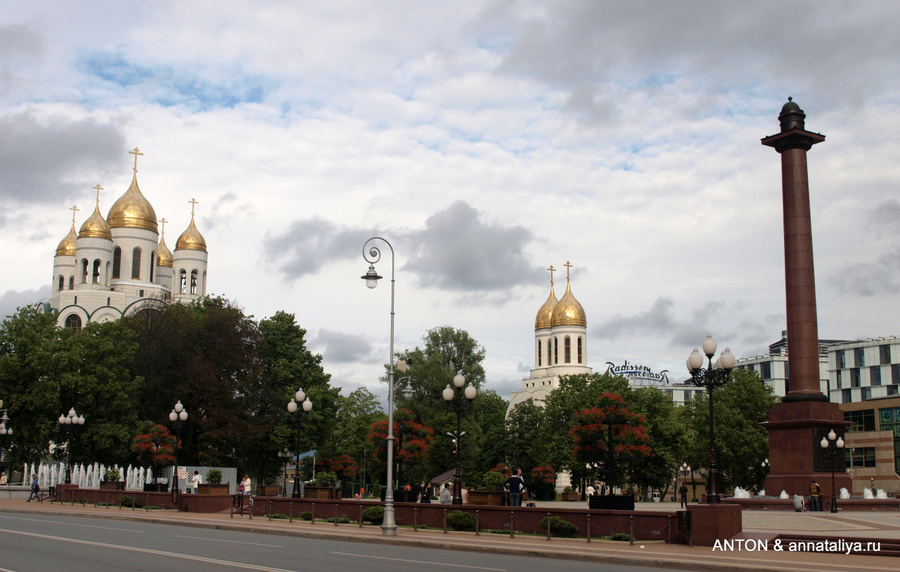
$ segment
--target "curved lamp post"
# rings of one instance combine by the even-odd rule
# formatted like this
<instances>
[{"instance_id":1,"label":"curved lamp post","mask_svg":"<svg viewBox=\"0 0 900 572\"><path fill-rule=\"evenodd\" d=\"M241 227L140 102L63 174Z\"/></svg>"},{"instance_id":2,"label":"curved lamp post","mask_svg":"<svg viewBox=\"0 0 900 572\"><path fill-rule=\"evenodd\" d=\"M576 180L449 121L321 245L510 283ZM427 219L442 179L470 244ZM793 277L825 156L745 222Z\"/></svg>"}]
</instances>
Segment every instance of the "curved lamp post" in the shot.
<instances>
[{"instance_id":1,"label":"curved lamp post","mask_svg":"<svg viewBox=\"0 0 900 572\"><path fill-rule=\"evenodd\" d=\"M177 503L179 491L178 480L178 451L180 447L180 433L184 423L188 417L188 413L182 404L179 399L168 416L170 421L175 429L176 435L176 442L174 448L174 460L172 497L173 502Z\"/></svg>"},{"instance_id":2,"label":"curved lamp post","mask_svg":"<svg viewBox=\"0 0 900 572\"><path fill-rule=\"evenodd\" d=\"M730 373L734 366L735 357L727 347L713 364L713 359L717 346L716 342L709 333L702 344L702 350L708 360L708 368L703 368L703 356L699 352L698 348L694 348L686 362L687 367L692 376L691 381L694 385L706 387L708 393L709 409L709 487L707 493L707 504L721 503L721 499L717 487L717 475L714 430L713 403L714 388L725 384L730 378Z\"/></svg>"},{"instance_id":3,"label":"curved lamp post","mask_svg":"<svg viewBox=\"0 0 900 572\"><path fill-rule=\"evenodd\" d=\"M461 428L461 415L470 408L472 402L478 392L471 382L465 387L466 379L459 371L453 378L453 387L448 383L442 392L442 396L447 404L448 411L456 413L457 424L455 433L456 463L454 478L454 488L452 504L457 505L462 505L462 485L460 469L460 440L462 435Z\"/></svg>"},{"instance_id":4,"label":"curved lamp post","mask_svg":"<svg viewBox=\"0 0 900 572\"><path fill-rule=\"evenodd\" d=\"M833 429L826 436L821 439L820 446L828 453L830 453L831 461L832 484L831 491L831 513L838 513L837 500L835 489L835 467L838 450L843 451L845 443L842 437L838 436Z\"/></svg>"},{"instance_id":5,"label":"curved lamp post","mask_svg":"<svg viewBox=\"0 0 900 572\"><path fill-rule=\"evenodd\" d=\"M58 419L59 424L66 437L66 451L67 455L65 479L65 484L71 484L71 469L72 463L71 448L71 444L75 439L79 431L85 423L85 419L83 415L79 417L73 406L66 415L61 415Z\"/></svg>"},{"instance_id":6,"label":"curved lamp post","mask_svg":"<svg viewBox=\"0 0 900 572\"><path fill-rule=\"evenodd\" d=\"M382 525L383 536L396 536L397 525L395 520L394 507L393 480L393 446L394 442L393 427L394 392L394 349L395 261L394 251L390 243L382 237L373 237L364 242L363 253L365 261L369 263L369 269L361 278L366 281L366 286L371 289L375 288L382 277L375 272L375 264L381 260L381 250L373 242L378 240L389 247L391 255L391 294L390 317L390 344L388 380L389 384L388 407L387 460L387 489L385 495L384 515Z\"/></svg>"},{"instance_id":7,"label":"curved lamp post","mask_svg":"<svg viewBox=\"0 0 900 572\"><path fill-rule=\"evenodd\" d=\"M289 413L294 414L296 427L296 442L295 449L297 457L295 464L294 479L292 498L300 498L300 480L299 465L300 461L299 456L301 431L303 423L314 406L301 388L294 394L295 395L287 405L287 409Z\"/></svg>"}]
</instances>

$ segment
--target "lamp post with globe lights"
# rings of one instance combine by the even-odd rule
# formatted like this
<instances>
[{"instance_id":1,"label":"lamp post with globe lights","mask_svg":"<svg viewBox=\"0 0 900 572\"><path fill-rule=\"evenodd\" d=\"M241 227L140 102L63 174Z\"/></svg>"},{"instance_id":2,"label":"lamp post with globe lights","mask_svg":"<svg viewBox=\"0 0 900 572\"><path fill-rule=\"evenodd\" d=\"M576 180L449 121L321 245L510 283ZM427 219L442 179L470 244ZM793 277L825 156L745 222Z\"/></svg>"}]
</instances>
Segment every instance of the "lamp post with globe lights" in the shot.
<instances>
[{"instance_id":1,"label":"lamp post with globe lights","mask_svg":"<svg viewBox=\"0 0 900 572\"><path fill-rule=\"evenodd\" d=\"M295 453L297 456L295 464L294 479L292 498L300 498L300 487L301 481L299 469L299 456L301 432L302 426L313 406L312 402L300 387L295 395L287 405L288 412L294 415L296 430L296 438Z\"/></svg>"},{"instance_id":2,"label":"lamp post with globe lights","mask_svg":"<svg viewBox=\"0 0 900 572\"><path fill-rule=\"evenodd\" d=\"M692 475L692 469L690 465L689 466L685 460L680 468L682 475L682 483L686 486L687 477Z\"/></svg>"},{"instance_id":3,"label":"lamp post with globe lights","mask_svg":"<svg viewBox=\"0 0 900 572\"><path fill-rule=\"evenodd\" d=\"M174 428L176 433L176 441L174 447L174 458L173 481L172 496L173 502L177 503L178 495L180 490L178 484L178 452L181 444L180 437L180 433L183 426L188 417L188 413L185 409L182 403L178 400L168 417Z\"/></svg>"},{"instance_id":4,"label":"lamp post with globe lights","mask_svg":"<svg viewBox=\"0 0 900 572\"><path fill-rule=\"evenodd\" d=\"M462 483L460 469L460 440L462 435L461 428L461 416L463 412L468 411L477 393L476 389L471 382L466 386L466 379L459 371L453 378L453 387L449 384L443 389L442 396L446 403L449 411L455 413L457 422L455 434L456 464L454 476L454 487L452 505L462 505Z\"/></svg>"},{"instance_id":5,"label":"lamp post with globe lights","mask_svg":"<svg viewBox=\"0 0 900 572\"><path fill-rule=\"evenodd\" d=\"M395 300L395 257L393 248L387 240L381 237L372 237L365 242L363 248L363 254L365 261L369 263L369 269L361 278L366 281L366 286L371 289L375 288L382 276L378 275L375 269L375 264L381 260L381 250L373 242L381 241L390 249L391 257L391 294L390 317L390 340L388 382L389 387L388 396L388 419L386 444L387 450L387 477L384 513L382 524L382 531L384 536L395 536L397 527L394 510L393 477L393 448L394 444L393 423L394 395L394 332Z\"/></svg>"},{"instance_id":6,"label":"lamp post with globe lights","mask_svg":"<svg viewBox=\"0 0 900 572\"><path fill-rule=\"evenodd\" d=\"M68 413L59 417L58 420L60 427L66 437L66 461L65 484L71 484L71 477L72 457L71 453L72 443L77 437L78 433L85 423L85 419L83 415L79 416L73 406Z\"/></svg>"},{"instance_id":7,"label":"lamp post with globe lights","mask_svg":"<svg viewBox=\"0 0 900 572\"><path fill-rule=\"evenodd\" d=\"M11 439L14 430L10 427L6 427L9 420L6 409L2 409L3 405L3 400L0 400L0 411L2 411L2 417L0 417L0 472L5 472L6 468L4 449L9 453L9 447L7 444L7 439Z\"/></svg>"},{"instance_id":8,"label":"lamp post with globe lights","mask_svg":"<svg viewBox=\"0 0 900 572\"><path fill-rule=\"evenodd\" d=\"M838 513L836 492L835 491L835 467L838 450L843 451L845 443L842 437L837 435L832 428L827 436L822 438L820 445L826 452L830 454L831 460L831 472L832 476L831 497L831 513Z\"/></svg>"},{"instance_id":9,"label":"lamp post with globe lights","mask_svg":"<svg viewBox=\"0 0 900 572\"><path fill-rule=\"evenodd\" d=\"M735 362L735 357L727 347L713 364L713 359L717 346L716 342L709 333L702 344L702 350L708 361L708 368L703 368L703 356L698 348L694 348L686 362L687 367L692 376L691 381L694 385L706 387L708 395L709 409L709 485L707 495L707 504L716 504L721 502L721 498L718 492L714 426L714 389L728 382Z\"/></svg>"}]
</instances>

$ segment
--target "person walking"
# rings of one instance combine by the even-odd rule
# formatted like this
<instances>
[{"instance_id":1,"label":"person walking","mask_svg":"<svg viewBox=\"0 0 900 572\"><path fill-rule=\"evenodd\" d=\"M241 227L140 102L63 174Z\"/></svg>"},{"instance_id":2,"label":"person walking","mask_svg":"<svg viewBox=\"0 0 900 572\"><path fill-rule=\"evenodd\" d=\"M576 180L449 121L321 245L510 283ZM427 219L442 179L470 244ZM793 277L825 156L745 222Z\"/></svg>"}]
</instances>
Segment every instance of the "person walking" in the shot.
<instances>
[{"instance_id":1,"label":"person walking","mask_svg":"<svg viewBox=\"0 0 900 572\"><path fill-rule=\"evenodd\" d=\"M679 489L679 494L681 501L681 508L687 507L687 497L688 489L684 481Z\"/></svg>"},{"instance_id":2,"label":"person walking","mask_svg":"<svg viewBox=\"0 0 900 572\"><path fill-rule=\"evenodd\" d=\"M504 484L505 487L508 487L509 493L509 506L521 507L521 496L525 489L525 483L522 477L522 469L519 467L514 475L510 476Z\"/></svg>"},{"instance_id":3,"label":"person walking","mask_svg":"<svg viewBox=\"0 0 900 572\"><path fill-rule=\"evenodd\" d=\"M199 484L203 483L202 482L202 476L200 475L198 470L195 470L193 474L189 477L188 482L190 487L193 494L198 494Z\"/></svg>"},{"instance_id":4,"label":"person walking","mask_svg":"<svg viewBox=\"0 0 900 572\"><path fill-rule=\"evenodd\" d=\"M440 493L439 499L441 504L452 504L452 494L449 487L450 487L449 483L446 483Z\"/></svg>"},{"instance_id":5,"label":"person walking","mask_svg":"<svg viewBox=\"0 0 900 572\"><path fill-rule=\"evenodd\" d=\"M36 474L32 474L31 493L26 502L30 502L34 498L38 502L42 502L40 494L40 488Z\"/></svg>"},{"instance_id":6,"label":"person walking","mask_svg":"<svg viewBox=\"0 0 900 572\"><path fill-rule=\"evenodd\" d=\"M820 492L821 490L819 485L816 480L813 480L809 487L810 495L810 511L821 511Z\"/></svg>"},{"instance_id":7,"label":"person walking","mask_svg":"<svg viewBox=\"0 0 900 572\"><path fill-rule=\"evenodd\" d=\"M432 484L429 482L423 486L420 503L430 504L433 492Z\"/></svg>"}]
</instances>

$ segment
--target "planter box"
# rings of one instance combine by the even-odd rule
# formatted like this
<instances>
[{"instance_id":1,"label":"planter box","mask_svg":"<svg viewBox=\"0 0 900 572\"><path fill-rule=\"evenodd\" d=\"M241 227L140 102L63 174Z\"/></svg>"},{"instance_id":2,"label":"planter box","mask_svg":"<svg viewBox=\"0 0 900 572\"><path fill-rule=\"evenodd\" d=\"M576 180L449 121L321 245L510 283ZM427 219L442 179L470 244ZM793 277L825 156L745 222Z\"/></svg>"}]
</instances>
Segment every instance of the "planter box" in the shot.
<instances>
[{"instance_id":1,"label":"planter box","mask_svg":"<svg viewBox=\"0 0 900 572\"><path fill-rule=\"evenodd\" d=\"M198 485L198 494L205 495L230 495L230 484L201 484Z\"/></svg>"},{"instance_id":2,"label":"planter box","mask_svg":"<svg viewBox=\"0 0 900 572\"><path fill-rule=\"evenodd\" d=\"M258 496L279 496L280 487L277 485L263 485L259 487Z\"/></svg>"},{"instance_id":3,"label":"planter box","mask_svg":"<svg viewBox=\"0 0 900 572\"><path fill-rule=\"evenodd\" d=\"M589 508L593 510L620 510L635 511L635 503L634 496L630 495L593 495L589 497Z\"/></svg>"},{"instance_id":4,"label":"planter box","mask_svg":"<svg viewBox=\"0 0 900 572\"><path fill-rule=\"evenodd\" d=\"M468 504L472 505L495 506L503 506L503 492L499 491L471 490L468 493Z\"/></svg>"},{"instance_id":5,"label":"planter box","mask_svg":"<svg viewBox=\"0 0 900 572\"><path fill-rule=\"evenodd\" d=\"M100 490L124 491L126 482L122 481L100 481Z\"/></svg>"},{"instance_id":6,"label":"planter box","mask_svg":"<svg viewBox=\"0 0 900 572\"><path fill-rule=\"evenodd\" d=\"M580 495L576 492L561 492L561 501L571 502L578 501Z\"/></svg>"},{"instance_id":7,"label":"planter box","mask_svg":"<svg viewBox=\"0 0 900 572\"><path fill-rule=\"evenodd\" d=\"M311 499L329 500L338 498L340 494L340 489L338 489L327 487L322 487L306 486L304 490L304 498Z\"/></svg>"},{"instance_id":8,"label":"planter box","mask_svg":"<svg viewBox=\"0 0 900 572\"><path fill-rule=\"evenodd\" d=\"M145 483L143 486L143 492L168 492L168 483Z\"/></svg>"}]
</instances>

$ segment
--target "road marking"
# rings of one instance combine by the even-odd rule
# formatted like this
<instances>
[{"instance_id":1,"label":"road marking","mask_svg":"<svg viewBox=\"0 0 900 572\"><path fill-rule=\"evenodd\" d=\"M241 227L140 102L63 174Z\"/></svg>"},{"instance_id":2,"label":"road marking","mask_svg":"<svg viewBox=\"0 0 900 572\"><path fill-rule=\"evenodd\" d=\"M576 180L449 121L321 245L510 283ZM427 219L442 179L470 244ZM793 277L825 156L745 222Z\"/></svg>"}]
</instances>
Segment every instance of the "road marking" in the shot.
<instances>
[{"instance_id":1,"label":"road marking","mask_svg":"<svg viewBox=\"0 0 900 572\"><path fill-rule=\"evenodd\" d=\"M296 572L290 570L224 560L163 551L159 550L134 547L82 540L14 530L6 530L0 529L2 532L24 536L71 543L147 554L219 565L263 572Z\"/></svg>"},{"instance_id":2,"label":"road marking","mask_svg":"<svg viewBox=\"0 0 900 572\"><path fill-rule=\"evenodd\" d=\"M107 530L112 530L120 532L143 533L141 530L133 530L109 527L105 527L72 523L57 521L59 520L50 520L31 518L15 517L3 515L0 518L4 518L16 520L21 520L29 522L38 522L55 524L75 528L79 527L82 528L89 528ZM4 572L1 569L0 572Z\"/></svg>"},{"instance_id":3,"label":"road marking","mask_svg":"<svg viewBox=\"0 0 900 572\"><path fill-rule=\"evenodd\" d=\"M203 537L198 537L179 535L175 535L175 537L189 539L194 539L207 541L214 542L219 542L241 544L252 545L256 546L284 548L284 546L249 542L238 541L219 539L215 539Z\"/></svg>"},{"instance_id":4,"label":"road marking","mask_svg":"<svg viewBox=\"0 0 900 572\"><path fill-rule=\"evenodd\" d=\"M438 562L404 559L389 557L383 557L364 554L359 554L331 551L328 552L332 554L370 559L375 559L406 563L423 564L438 566L492 571L497 572L506 572L506 569L492 568L455 564L450 564Z\"/></svg>"}]
</instances>

